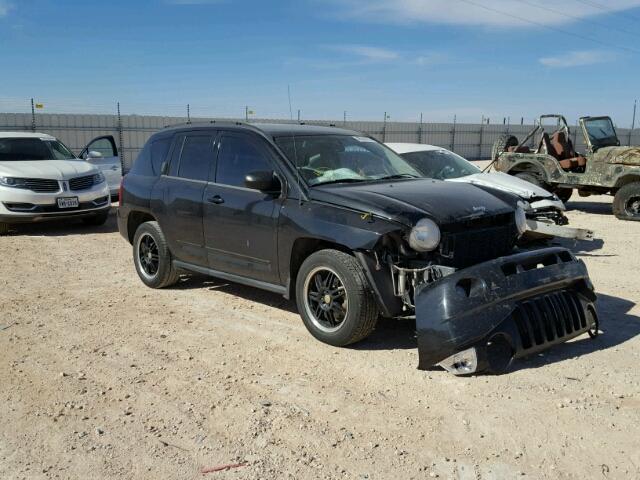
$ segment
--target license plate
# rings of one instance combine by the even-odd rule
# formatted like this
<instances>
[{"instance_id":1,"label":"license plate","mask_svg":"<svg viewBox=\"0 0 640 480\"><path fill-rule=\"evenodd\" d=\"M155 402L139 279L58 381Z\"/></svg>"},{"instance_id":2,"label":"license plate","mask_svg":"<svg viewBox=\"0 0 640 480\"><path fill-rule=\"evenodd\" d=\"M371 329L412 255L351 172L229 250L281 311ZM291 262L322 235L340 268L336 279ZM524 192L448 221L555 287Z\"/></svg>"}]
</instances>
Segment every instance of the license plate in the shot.
<instances>
[{"instance_id":1,"label":"license plate","mask_svg":"<svg viewBox=\"0 0 640 480\"><path fill-rule=\"evenodd\" d=\"M78 197L66 197L62 198L57 198L57 201L58 207L62 209L67 208L75 208L79 206L79 202Z\"/></svg>"}]
</instances>

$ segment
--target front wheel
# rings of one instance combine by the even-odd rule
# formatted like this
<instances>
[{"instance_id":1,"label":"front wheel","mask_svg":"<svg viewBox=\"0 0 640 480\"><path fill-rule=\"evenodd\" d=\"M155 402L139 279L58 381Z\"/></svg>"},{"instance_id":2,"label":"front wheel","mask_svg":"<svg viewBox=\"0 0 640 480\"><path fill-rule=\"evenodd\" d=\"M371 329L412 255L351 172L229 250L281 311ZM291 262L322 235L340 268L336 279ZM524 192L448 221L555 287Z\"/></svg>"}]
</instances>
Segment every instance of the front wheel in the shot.
<instances>
[{"instance_id":1,"label":"front wheel","mask_svg":"<svg viewBox=\"0 0 640 480\"><path fill-rule=\"evenodd\" d=\"M520 172L515 174L516 177L520 179L530 183L544 189L549 189L549 186L541 179L539 175L529 172Z\"/></svg>"},{"instance_id":2,"label":"front wheel","mask_svg":"<svg viewBox=\"0 0 640 480\"><path fill-rule=\"evenodd\" d=\"M615 193L613 204L613 214L619 219L623 220L640 221L640 182L634 182L623 186Z\"/></svg>"},{"instance_id":3,"label":"front wheel","mask_svg":"<svg viewBox=\"0 0 640 480\"><path fill-rule=\"evenodd\" d=\"M142 223L135 232L133 243L133 253L135 268L141 280L148 286L152 288L163 288L174 284L178 281L179 276L172 262L172 257L163 233L158 223L154 221Z\"/></svg>"},{"instance_id":4,"label":"front wheel","mask_svg":"<svg viewBox=\"0 0 640 480\"><path fill-rule=\"evenodd\" d=\"M558 188L554 192L562 202L566 204L568 202L572 195L573 191L573 189L569 188Z\"/></svg>"},{"instance_id":5,"label":"front wheel","mask_svg":"<svg viewBox=\"0 0 640 480\"><path fill-rule=\"evenodd\" d=\"M307 329L316 339L334 346L345 346L366 338L374 329L379 315L378 308L360 264L353 256L337 250L327 249L314 253L304 261L298 273L296 283L296 299L299 312Z\"/></svg>"}]
</instances>

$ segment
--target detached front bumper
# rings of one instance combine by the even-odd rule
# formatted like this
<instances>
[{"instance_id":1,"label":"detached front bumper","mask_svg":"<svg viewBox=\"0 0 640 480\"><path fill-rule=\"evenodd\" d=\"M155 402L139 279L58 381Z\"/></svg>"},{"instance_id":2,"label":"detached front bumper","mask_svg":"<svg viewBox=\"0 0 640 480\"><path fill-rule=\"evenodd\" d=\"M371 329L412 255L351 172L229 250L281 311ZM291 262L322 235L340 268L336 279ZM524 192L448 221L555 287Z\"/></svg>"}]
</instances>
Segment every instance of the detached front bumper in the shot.
<instances>
[{"instance_id":1,"label":"detached front bumper","mask_svg":"<svg viewBox=\"0 0 640 480\"><path fill-rule=\"evenodd\" d=\"M419 288L416 293L416 323L420 370L442 363L446 369L459 374L469 374L485 370L503 371L513 359L538 352L587 332L597 332L598 321L595 306L596 297L584 263L576 259L568 250L561 248L549 248L500 258L459 271L436 282Z\"/></svg>"}]
</instances>

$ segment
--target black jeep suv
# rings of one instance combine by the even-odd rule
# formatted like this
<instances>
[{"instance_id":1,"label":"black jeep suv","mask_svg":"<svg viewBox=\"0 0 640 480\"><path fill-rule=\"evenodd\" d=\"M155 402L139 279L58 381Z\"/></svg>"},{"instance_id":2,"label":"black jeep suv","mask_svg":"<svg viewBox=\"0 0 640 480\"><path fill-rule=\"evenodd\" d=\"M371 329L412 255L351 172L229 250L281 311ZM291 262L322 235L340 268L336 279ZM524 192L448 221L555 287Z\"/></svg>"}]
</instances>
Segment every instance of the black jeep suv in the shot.
<instances>
[{"instance_id":1,"label":"black jeep suv","mask_svg":"<svg viewBox=\"0 0 640 480\"><path fill-rule=\"evenodd\" d=\"M514 245L527 226L523 209L514 196L470 185L423 179L408 163L376 140L357 132L329 127L285 124L208 123L169 127L151 136L122 184L118 223L121 234L132 244L135 267L143 283L156 289L177 283L181 271L198 272L295 297L304 324L315 338L338 347L359 341L371 333L380 314L386 317L416 316L420 367L425 368L438 363L454 373L504 369L513 358L538 351L588 331L597 332L595 296L584 264L565 249L553 248L514 254Z\"/></svg>"}]
</instances>

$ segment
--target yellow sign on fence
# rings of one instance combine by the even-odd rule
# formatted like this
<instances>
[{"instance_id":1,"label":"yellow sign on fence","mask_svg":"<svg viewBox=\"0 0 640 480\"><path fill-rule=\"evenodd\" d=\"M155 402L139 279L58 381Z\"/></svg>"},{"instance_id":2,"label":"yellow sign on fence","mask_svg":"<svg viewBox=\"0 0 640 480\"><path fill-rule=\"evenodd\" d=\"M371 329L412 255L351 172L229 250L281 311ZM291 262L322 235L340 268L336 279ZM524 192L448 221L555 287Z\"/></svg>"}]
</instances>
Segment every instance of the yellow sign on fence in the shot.
<instances>
[{"instance_id":1,"label":"yellow sign on fence","mask_svg":"<svg viewBox=\"0 0 640 480\"><path fill-rule=\"evenodd\" d=\"M42 109L44 108L44 104L40 103L35 103L35 108L38 109Z\"/></svg>"}]
</instances>

